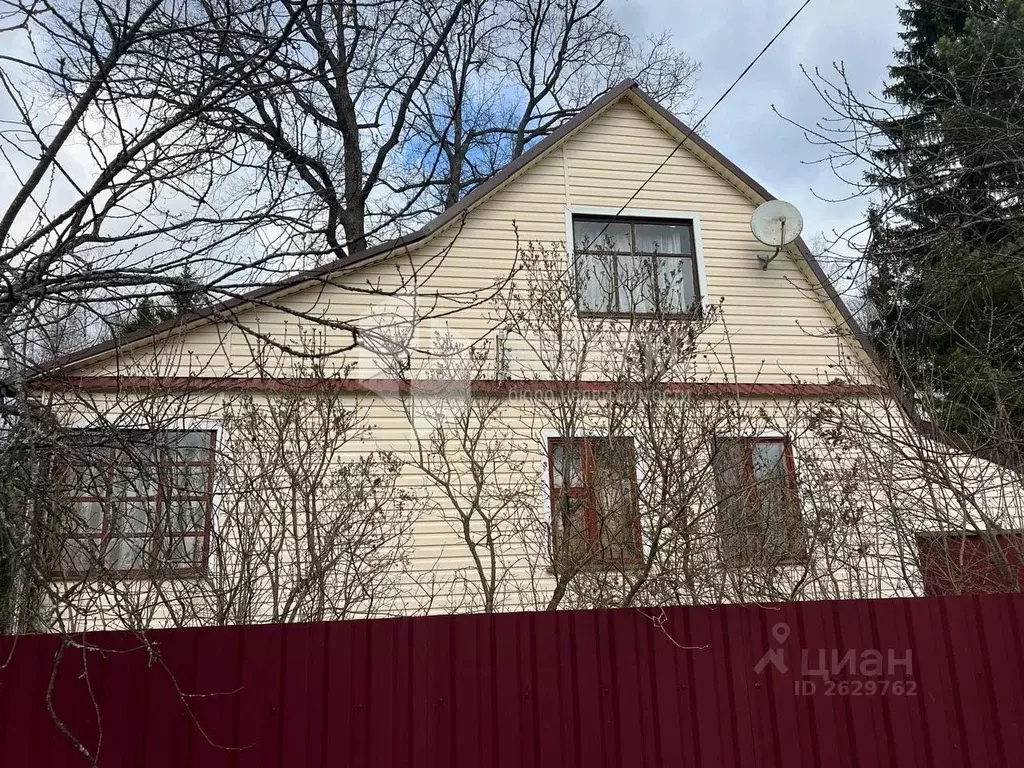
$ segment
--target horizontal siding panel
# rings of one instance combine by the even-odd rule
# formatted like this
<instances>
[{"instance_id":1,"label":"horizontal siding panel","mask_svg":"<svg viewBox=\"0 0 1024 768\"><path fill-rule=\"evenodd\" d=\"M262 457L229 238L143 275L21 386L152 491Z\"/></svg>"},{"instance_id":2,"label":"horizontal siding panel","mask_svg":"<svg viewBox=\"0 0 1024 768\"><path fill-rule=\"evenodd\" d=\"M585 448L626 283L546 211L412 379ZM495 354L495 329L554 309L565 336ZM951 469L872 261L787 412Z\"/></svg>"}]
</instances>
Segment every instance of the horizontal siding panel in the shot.
<instances>
[{"instance_id":1,"label":"horizontal siding panel","mask_svg":"<svg viewBox=\"0 0 1024 768\"><path fill-rule=\"evenodd\" d=\"M724 297L723 319L702 337L695 364L695 377L782 385L796 379L820 383L835 377L835 361L857 353L853 346L823 333L836 327L836 318L816 297L817 290L794 260L781 257L765 272L755 258L766 250L750 233L749 220L754 204L685 148L641 191L631 206L666 211L681 210L699 213L710 301L716 303ZM567 142L484 201L459 226L454 225L411 254L414 266L432 273L421 289L428 294L486 290L489 282L507 275L517 259L516 247L534 243L555 250L564 250L566 203L618 209L668 155L676 142L630 104L619 104L582 129ZM294 317L290 312L369 326L382 310L401 303L358 292L378 282L384 290L399 287L398 267L407 278L409 255L367 266L277 299L280 308L261 307L239 312L238 322L283 343L299 344L314 320ZM258 376L252 353L259 340L236 329L213 330L206 328L128 354L119 364L112 361L80 371L84 375L111 372L142 375ZM464 543L452 529L450 505L441 517L432 506L416 526L410 563L416 578L429 576L436 567L444 576L472 566ZM374 404L367 418L374 428L374 441L350 445L340 456L355 459L373 448L405 451L410 447L409 428L396 405ZM484 307L466 311L432 324L430 331L446 329L467 340L494 332L501 309ZM522 443L530 470L539 473L539 425L522 412L499 437L511 434ZM355 364L355 376L379 376L373 355L357 349L338 356L330 365ZM306 364L270 350L269 376L303 375ZM313 328L313 338L327 350L349 345L350 337L340 330ZM195 395L189 406L197 416L207 411L213 419L224 402L223 393L211 393L207 402ZM400 487L430 495L430 484L411 471L399 480ZM512 365L537 365L514 339L509 346ZM96 397L97 407L111 399L111 412L126 406L107 393ZM536 514L543 515L543 500L538 500Z\"/></svg>"}]
</instances>

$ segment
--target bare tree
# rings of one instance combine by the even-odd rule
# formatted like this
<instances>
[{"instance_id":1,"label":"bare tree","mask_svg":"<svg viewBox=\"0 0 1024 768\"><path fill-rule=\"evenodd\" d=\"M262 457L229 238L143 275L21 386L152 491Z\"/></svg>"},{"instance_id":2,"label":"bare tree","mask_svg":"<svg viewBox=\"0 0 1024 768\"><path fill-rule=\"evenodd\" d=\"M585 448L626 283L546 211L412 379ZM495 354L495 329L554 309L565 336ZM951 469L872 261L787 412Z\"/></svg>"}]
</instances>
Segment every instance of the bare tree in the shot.
<instances>
[{"instance_id":1,"label":"bare tree","mask_svg":"<svg viewBox=\"0 0 1024 768\"><path fill-rule=\"evenodd\" d=\"M424 191L446 182L413 119L437 93L437 71L470 2L446 3L154 2L140 6L96 0L4 1L0 153L14 182L0 195L0 609L0 631L56 630L66 634L96 627L326 619L408 612L408 545L415 520L413 500L401 487L405 459L374 447L368 410L331 384L346 373L338 355L362 345L398 355L411 352L365 330L359 318L278 308L301 331L282 338L224 312L217 306L294 269L346 257L438 207ZM319 382L289 394L226 396L196 387L183 394L134 389L110 397L61 385L59 369L44 388L37 377L59 355L120 331L125 312L146 298L169 299L186 291L198 299L183 323L206 317L222 320L252 348L243 373L272 376L286 360L287 375ZM494 130L505 147L489 166L492 170L573 114L638 55L668 64L657 44L637 55L600 6L523 4L499 32L528 31L537 56L529 75L530 104ZM444 252L423 264L405 261L376 283L325 286L358 295L416 300ZM485 506L470 506L469 531L484 520L483 552L494 546L486 521L518 516L519 498L499 485ZM587 40L615 43L617 70L585 56ZM470 310L494 290L462 292L451 303ZM420 319L454 312L434 291L434 307L420 305ZM300 339L312 327L334 341L310 350ZM496 607L503 578L491 572L484 602ZM694 68L664 72L685 93ZM496 72L507 80L513 60L504 50ZM473 467L484 445L463 444ZM426 173L407 173L420 151Z\"/></svg>"},{"instance_id":2,"label":"bare tree","mask_svg":"<svg viewBox=\"0 0 1024 768\"><path fill-rule=\"evenodd\" d=\"M259 169L261 182L277 192L263 197L306 260L338 259L387 236L394 236L458 200L465 193L521 154L533 141L550 133L618 80L635 76L672 106L691 103L697 66L663 38L640 43L627 36L602 0L528 0L519 3L484 0L352 2L296 3L290 1L261 5L231 16L221 37L204 38L199 44L240 64L252 56L252 41L283 34L280 19L294 19L284 44L276 47L267 65L253 74L252 87L205 117L215 129L227 129L248 148L239 161L245 170ZM158 93L166 90L161 69L153 86Z\"/></svg>"},{"instance_id":3,"label":"bare tree","mask_svg":"<svg viewBox=\"0 0 1024 768\"><path fill-rule=\"evenodd\" d=\"M852 296L896 386L887 384L892 403L920 427L909 432L870 413L848 414L843 423L863 443L868 433L886 428L879 453L868 454L862 466L882 471L893 483L876 489L875 499L886 498L890 509L878 511L900 540L887 544L896 569L910 574L920 569L953 591L1018 587L1020 519L1016 476L1022 467L1020 422L1021 164L1020 74L1024 63L1024 33L1017 4L995 0L977 3L948 3L914 0L901 13L903 42L880 93L866 93L852 86L844 65L807 74L824 110L820 121L800 127L853 198L865 200L866 218L836 236L829 258ZM904 489L910 486L923 500L914 511Z\"/></svg>"},{"instance_id":4,"label":"bare tree","mask_svg":"<svg viewBox=\"0 0 1024 768\"><path fill-rule=\"evenodd\" d=\"M217 316L242 334L253 351L248 373L262 373L283 356L295 361L323 361L375 339L361 330L358 317L325 317L322 312L290 312L288 321L333 342L309 350L298 333L286 339L221 314L216 300L233 299L326 250L308 239L303 217L283 202L291 194L290 179L278 177L254 138L219 120L229 114L252 116L277 85L272 75L311 12L307 5L152 3L141 6L74 0L70 2L4 3L6 52L0 57L5 121L0 151L14 181L0 207L0 417L0 437L5 473L3 559L6 625L35 626L16 605L38 602L28 592L47 594L49 569L42 547L52 545L52 526L45 509L52 495L39 492L53 457L91 448L67 442L61 420L109 431L114 442L121 440L108 404L71 394L63 401L68 408L52 410L37 386L41 370L57 383L61 373L50 368L53 355L120 331L124 309L144 300L190 293L195 312L184 319ZM403 295L423 288L416 266L397 266L387 282L343 287L354 295ZM156 431L167 430L167 418L185 419L195 399L171 397L163 413L151 414L139 404L129 407ZM360 48L359 56L370 57L383 53ZM241 35L258 22L260 34ZM462 306L474 301L463 291ZM51 607L61 599L49 593Z\"/></svg>"},{"instance_id":5,"label":"bare tree","mask_svg":"<svg viewBox=\"0 0 1024 768\"><path fill-rule=\"evenodd\" d=\"M14 493L4 499L31 512L13 515L3 528L5 548L18 566L8 597L16 626L77 631L107 626L137 628L222 623L340 619L403 612L402 589L414 516L409 493L399 488L400 468L394 455L372 448L375 437L367 425L366 409L323 377L315 387L311 375L301 391L260 396L243 395L215 404L203 392L170 400L160 395L133 398L131 427L119 427L98 415L70 430L55 429L34 481L12 482L13 490L35 487L36 498ZM207 429L181 427L205 409Z\"/></svg>"},{"instance_id":6,"label":"bare tree","mask_svg":"<svg viewBox=\"0 0 1024 768\"><path fill-rule=\"evenodd\" d=\"M442 207L452 206L468 191L521 155L533 142L552 131L617 82L632 77L673 111L685 113L694 107L694 89L699 66L673 47L668 35L640 42L627 35L602 0L517 0L513 2L474 1L466 9L438 57L429 87L413 105L412 131L416 148L433 161L429 166L434 176L424 175L423 180Z\"/></svg>"},{"instance_id":7,"label":"bare tree","mask_svg":"<svg viewBox=\"0 0 1024 768\"><path fill-rule=\"evenodd\" d=\"M289 202L299 202L294 223L298 226L301 214L312 218L308 236L324 244L324 255L334 259L365 248L370 237L395 233L396 220L419 212L417 195L402 196L407 191L394 175L396 158L407 149L409 112L425 86L436 60L469 1L435 4L397 0L384 2L270 3L229 30L225 54L240 63L250 57L249 41L261 38L280 16L297 19L286 41L254 79L262 87L209 118L252 144L283 189L288 188Z\"/></svg>"},{"instance_id":8,"label":"bare tree","mask_svg":"<svg viewBox=\"0 0 1024 768\"><path fill-rule=\"evenodd\" d=\"M976 449L1000 452L1004 460L1020 464L1021 331L1021 155L1022 141L1019 81L1024 70L1024 30L1016 3L1003 0L952 4L925 0L912 0L901 14L903 42L879 95L852 88L843 65L807 76L823 107L823 118L802 129L847 188L848 197L865 200L865 218L840 235L832 260L862 293L854 300L867 302L864 320L892 374L936 424L973 442Z\"/></svg>"},{"instance_id":9,"label":"bare tree","mask_svg":"<svg viewBox=\"0 0 1024 768\"><path fill-rule=\"evenodd\" d=\"M954 550L922 549L921 538L966 531L991 546L973 546L972 558L997 556L984 572L992 583L1016 584L1019 537L1003 535L1024 525L1024 502L1020 480L1012 471L948 445L923 431L904 413L895 390L762 400L736 394L724 317L714 305L688 315L653 313L638 305L611 319L579 312L581 277L562 250L525 248L522 269L505 295L498 333L484 342L440 333L429 366L407 360L402 372L406 386L392 401L411 431L406 465L426 486L431 518L446 522L450 531L430 575L430 587L444 595L446 609L501 610L864 597L923 593L941 569L959 589L972 583L950 562ZM833 384L863 381L862 362L837 359Z\"/></svg>"},{"instance_id":10,"label":"bare tree","mask_svg":"<svg viewBox=\"0 0 1024 768\"><path fill-rule=\"evenodd\" d=\"M228 218L211 208L213 190L219 177L219 160L234 151L228 135L210 130L199 118L213 104L230 97L265 61L279 40L268 39L244 62L204 61L200 50L192 65L183 64L182 48L193 35L212 34L226 19L213 14L193 20L194 7L155 3L127 8L85 1L78 4L6 4L12 54L5 56L2 80L9 112L1 152L15 182L0 216L0 239L5 291L2 307L5 352L14 358L12 334L23 332L40 302L95 307L114 297L140 293L139 287L174 288L177 283L172 278L186 262L216 252L218 240L202 234L214 221L230 220L242 234L253 221L244 211ZM147 54L175 50L175 57L165 56L166 98L154 99L140 85ZM174 255L172 249L186 239L192 244L183 255Z\"/></svg>"},{"instance_id":11,"label":"bare tree","mask_svg":"<svg viewBox=\"0 0 1024 768\"><path fill-rule=\"evenodd\" d=\"M733 457L715 440L750 429L762 412L752 413L724 389L709 398L710 376L697 373L696 359L702 333L719 319L714 307L686 316L627 311L623 318L587 317L576 309L580 277L568 268L565 252L530 248L523 253L523 268L504 298L498 336L481 342L440 334L429 365L406 361L396 404L410 428L409 468L431 489L433 518L447 521L454 536L440 557L455 564L448 593L449 608L474 607L481 610L658 604L772 596L792 596L801 580L788 565L808 563L798 516L789 516L781 529L770 520L752 520L743 498L730 516L730 498L749 493L745 474L717 500L714 483L724 457L742 465L744 457ZM796 489L786 486L787 476L766 482L783 499L764 503L764 510L792 510ZM731 537L743 562L742 583L720 542ZM782 426L780 414L769 425Z\"/></svg>"},{"instance_id":12,"label":"bare tree","mask_svg":"<svg viewBox=\"0 0 1024 768\"><path fill-rule=\"evenodd\" d=\"M402 593L414 517L411 493L399 488L400 466L394 454L371 449L374 440L365 409L348 396L331 390L326 379L320 388L258 401L246 397L231 405L225 419L230 455L222 471L225 500L218 511L224 522L215 535L213 580L217 599L216 622L303 621L341 619L353 616L395 615L406 611Z\"/></svg>"},{"instance_id":13,"label":"bare tree","mask_svg":"<svg viewBox=\"0 0 1024 768\"><path fill-rule=\"evenodd\" d=\"M35 519L25 520L24 502L39 500L37 479L54 447L56 419L29 393L28 382L50 351L92 338L110 314L110 301L174 290L182 263L215 257L219 242L209 234L211 222L225 218L211 208L211 191L219 177L218 160L233 150L229 138L206 129L198 118L210 105L232 94L264 61L276 42L268 37L242 65L214 58L182 56L192 38L214 32L225 19L188 4L147 3L139 6L83 2L3 3L5 50L0 71L4 126L0 149L10 180L0 208L0 352L4 379L0 413L4 419L3 453L8 482L21 477L25 483L5 495L4 523L9 526L8 551L33 549L38 543ZM146 53L161 50L167 53L164 66L175 97L157 100L139 85ZM22 577L39 581L38 562L30 561L12 581L15 595L21 594ZM235 231L244 233L253 221L244 213L227 217ZM19 571L17 557L7 567ZM133 88L136 98L124 98Z\"/></svg>"},{"instance_id":14,"label":"bare tree","mask_svg":"<svg viewBox=\"0 0 1024 768\"><path fill-rule=\"evenodd\" d=\"M668 312L670 284L662 284L660 296L651 295L652 281L640 269L617 288L631 299L615 319L581 312L581 294L601 265L555 251L535 250L526 258L527 276L507 308L509 333L519 341L522 377L557 383L534 401L525 397L518 402L532 412L531 424L543 424L549 431L545 452L547 503L542 561L554 564L546 607L669 604L790 595L800 566L810 561L785 462L787 443L769 443L782 451L767 458L767 477L747 478L743 438L775 429L795 439L796 425L785 425L786 417L752 406L731 394L720 367L700 365L701 357L717 354L707 330L723 321L716 305L693 306L685 313ZM750 505L756 490L764 500Z\"/></svg>"}]
</instances>

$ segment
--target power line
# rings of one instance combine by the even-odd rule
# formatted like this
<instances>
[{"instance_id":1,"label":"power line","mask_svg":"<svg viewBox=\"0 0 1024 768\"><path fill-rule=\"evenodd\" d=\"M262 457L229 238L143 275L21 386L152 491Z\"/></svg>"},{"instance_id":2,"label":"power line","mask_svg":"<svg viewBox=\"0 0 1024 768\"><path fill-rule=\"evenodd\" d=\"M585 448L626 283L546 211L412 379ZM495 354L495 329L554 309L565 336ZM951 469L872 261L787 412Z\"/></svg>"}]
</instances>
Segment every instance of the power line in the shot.
<instances>
[{"instance_id":1,"label":"power line","mask_svg":"<svg viewBox=\"0 0 1024 768\"><path fill-rule=\"evenodd\" d=\"M733 90L803 11L810 4L811 0L805 0L801 5L723 93L693 127L692 126L669 154L638 188L631 195L612 218L618 218L629 205L670 161L675 155L708 118L711 114ZM596 236L600 237L604 230Z\"/></svg>"}]
</instances>

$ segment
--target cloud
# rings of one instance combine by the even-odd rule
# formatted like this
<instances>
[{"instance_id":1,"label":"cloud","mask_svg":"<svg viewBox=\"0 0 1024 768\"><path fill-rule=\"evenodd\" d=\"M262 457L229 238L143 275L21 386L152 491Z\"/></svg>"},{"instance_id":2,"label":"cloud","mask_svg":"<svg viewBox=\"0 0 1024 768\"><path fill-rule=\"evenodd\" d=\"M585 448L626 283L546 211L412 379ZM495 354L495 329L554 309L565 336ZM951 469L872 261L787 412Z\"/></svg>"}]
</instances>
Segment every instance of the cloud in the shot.
<instances>
[{"instance_id":1,"label":"cloud","mask_svg":"<svg viewBox=\"0 0 1024 768\"><path fill-rule=\"evenodd\" d=\"M834 62L843 62L852 85L861 93L881 91L899 41L898 4L892 0L814 0L707 120L705 136L725 154L777 196L795 203L804 214L807 234L844 230L862 219L866 201L824 202L848 196L850 191L826 165L813 164L823 156L821 148L809 144L798 129L773 113L772 107L799 124L812 125L828 112L800 70L830 69ZM801 0L721 0L715 3L690 3L688 10L677 0L620 0L615 4L618 15L633 34L650 35L670 30L677 46L702 64L698 114L703 115L800 5Z\"/></svg>"}]
</instances>

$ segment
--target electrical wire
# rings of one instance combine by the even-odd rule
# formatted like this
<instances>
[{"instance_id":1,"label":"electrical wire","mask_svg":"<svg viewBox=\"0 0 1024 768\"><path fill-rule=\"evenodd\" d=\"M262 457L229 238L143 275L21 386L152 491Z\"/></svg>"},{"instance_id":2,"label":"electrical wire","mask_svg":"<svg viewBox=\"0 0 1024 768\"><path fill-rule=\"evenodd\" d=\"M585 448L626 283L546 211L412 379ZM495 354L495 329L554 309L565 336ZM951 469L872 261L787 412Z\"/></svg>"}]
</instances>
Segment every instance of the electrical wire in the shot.
<instances>
[{"instance_id":1,"label":"electrical wire","mask_svg":"<svg viewBox=\"0 0 1024 768\"><path fill-rule=\"evenodd\" d=\"M610 223L619 217L630 204L668 163L716 109L792 24L809 4L812 0L805 0L802 4L768 42L725 91L721 95L700 119L677 143L669 154L651 173L645 181L641 184L619 208L617 212L594 239L599 238Z\"/></svg>"}]
</instances>

